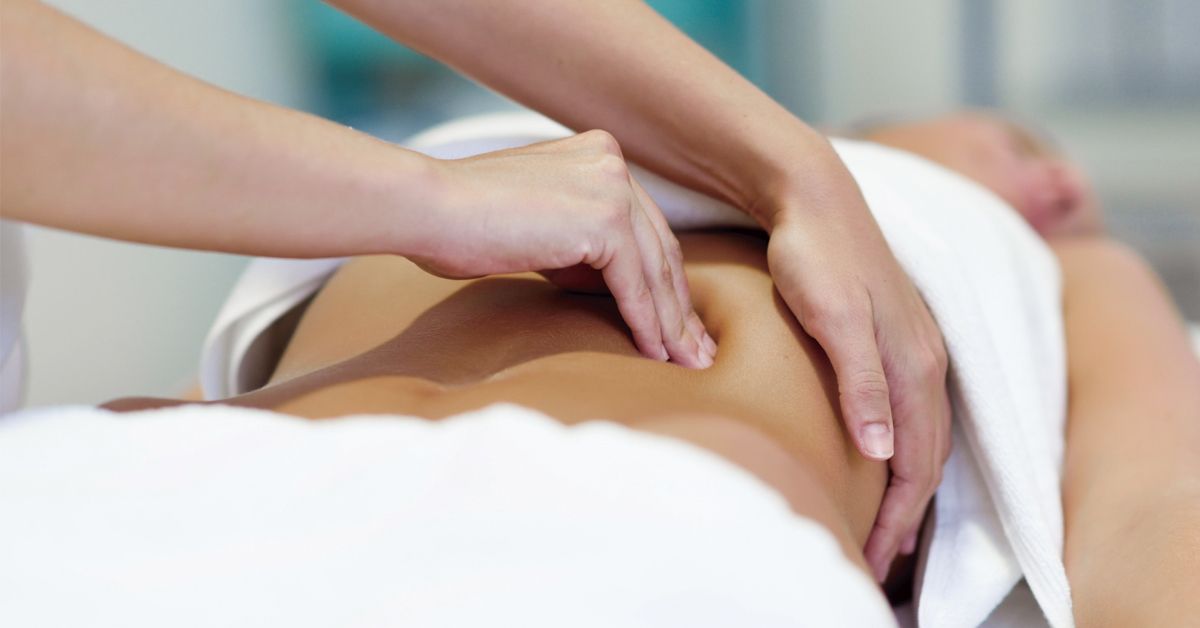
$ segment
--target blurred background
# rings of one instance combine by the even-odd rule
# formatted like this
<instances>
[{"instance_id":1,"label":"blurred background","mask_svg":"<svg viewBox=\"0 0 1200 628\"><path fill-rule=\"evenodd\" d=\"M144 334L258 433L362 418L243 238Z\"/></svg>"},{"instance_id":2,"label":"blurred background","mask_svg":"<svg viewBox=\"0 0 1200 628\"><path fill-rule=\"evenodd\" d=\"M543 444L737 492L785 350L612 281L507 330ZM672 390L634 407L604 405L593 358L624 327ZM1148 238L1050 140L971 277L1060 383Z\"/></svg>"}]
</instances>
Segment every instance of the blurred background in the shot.
<instances>
[{"instance_id":1,"label":"blurred background","mask_svg":"<svg viewBox=\"0 0 1200 628\"><path fill-rule=\"evenodd\" d=\"M1154 263L1189 319L1200 319L1200 40L1200 3L1189 0L928 0L914 4L882 0L650 0L653 7L805 120L832 129L867 117L932 113L965 106L998 107L1038 123L1086 168L1097 185L1114 235L1136 247ZM315 113L395 141L447 118L517 106L423 57L399 46L316 0L210 0L203 2L140 0L50 0L52 4L133 47L180 70L238 93ZM204 334L245 261L233 256L174 251L112 242L39 229L30 237L33 277L25 319L32 362L27 404L94 403L129 394L179 394L194 377Z\"/></svg>"}]
</instances>

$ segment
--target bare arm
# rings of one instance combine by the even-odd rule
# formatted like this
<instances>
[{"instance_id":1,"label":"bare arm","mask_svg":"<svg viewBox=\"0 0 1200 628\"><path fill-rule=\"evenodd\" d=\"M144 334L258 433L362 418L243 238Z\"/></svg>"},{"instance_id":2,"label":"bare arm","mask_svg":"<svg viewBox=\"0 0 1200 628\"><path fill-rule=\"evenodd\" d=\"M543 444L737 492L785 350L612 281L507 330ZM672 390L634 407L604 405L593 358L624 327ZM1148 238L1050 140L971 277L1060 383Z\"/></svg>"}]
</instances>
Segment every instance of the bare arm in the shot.
<instances>
[{"instance_id":1,"label":"bare arm","mask_svg":"<svg viewBox=\"0 0 1200 628\"><path fill-rule=\"evenodd\" d=\"M755 217L770 234L769 261L775 285L804 328L827 352L837 373L843 413L849 431L862 453L875 459L891 459L892 484L866 554L881 579L897 550L910 549L922 512L939 479L949 431L949 407L945 391L946 357L940 333L912 284L896 262L849 172L824 138L665 21L641 0L568 1L542 0L332 0L341 7L397 39L578 130L601 128L614 134L628 157L675 181L728 202Z\"/></svg>"},{"instance_id":2,"label":"bare arm","mask_svg":"<svg viewBox=\"0 0 1200 628\"><path fill-rule=\"evenodd\" d=\"M840 165L826 139L674 27L641 0L609 0L602 2L561 2L554 0L444 0L434 10L423 0L333 0L338 5L408 45L426 53L577 130L601 128L614 134L629 157L680 183L726 201L751 213L769 230L786 188L803 183L833 190L837 184L828 180Z\"/></svg>"},{"instance_id":3,"label":"bare arm","mask_svg":"<svg viewBox=\"0 0 1200 628\"><path fill-rule=\"evenodd\" d=\"M464 276L588 266L602 274L644 354L698 368L710 364L715 347L692 310L675 240L654 203L632 182L613 140L604 134L588 134L531 148L451 162L430 159L313 116L240 97L175 72L35 1L3 0L0 60L0 162L0 206L4 217L108 237L170 246L283 257L321 257L384 253L404 255L443 275Z\"/></svg>"},{"instance_id":4,"label":"bare arm","mask_svg":"<svg viewBox=\"0 0 1200 628\"><path fill-rule=\"evenodd\" d=\"M423 234L417 215L408 216L399 230L397 192L405 189L412 204L419 204L432 170L429 160L315 117L240 97L182 75L131 50L38 2L7 0L2 5L2 115L0 203L6 217L115 238L173 246L265 255L314 257L403 250Z\"/></svg>"},{"instance_id":5,"label":"bare arm","mask_svg":"<svg viewBox=\"0 0 1200 628\"><path fill-rule=\"evenodd\" d=\"M1182 625L1200 615L1200 602L1195 594L1200 588L1200 364L1193 353L1181 320L1153 272L1134 253L1109 241L1082 239L1055 245L1063 267L1070 396L1064 481L1065 559L1079 625Z\"/></svg>"}]
</instances>

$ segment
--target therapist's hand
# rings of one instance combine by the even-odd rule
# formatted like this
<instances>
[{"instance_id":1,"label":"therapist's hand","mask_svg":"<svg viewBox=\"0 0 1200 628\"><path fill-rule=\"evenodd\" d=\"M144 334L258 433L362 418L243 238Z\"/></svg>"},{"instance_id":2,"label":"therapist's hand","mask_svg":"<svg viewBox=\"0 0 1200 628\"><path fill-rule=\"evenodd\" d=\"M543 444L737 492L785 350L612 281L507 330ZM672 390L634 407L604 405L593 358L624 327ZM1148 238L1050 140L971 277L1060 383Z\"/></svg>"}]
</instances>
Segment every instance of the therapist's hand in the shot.
<instances>
[{"instance_id":1,"label":"therapist's hand","mask_svg":"<svg viewBox=\"0 0 1200 628\"><path fill-rule=\"evenodd\" d=\"M911 281L894 258L851 176L839 160L820 180L819 188L806 189L804 196L770 216L769 267L779 292L804 328L825 350L835 369L844 424L860 451L869 458L889 461L890 481L863 554L881 581L898 552L911 553L926 508L939 483L950 445L950 410L946 387L947 357L940 331Z\"/></svg>"},{"instance_id":2,"label":"therapist's hand","mask_svg":"<svg viewBox=\"0 0 1200 628\"><path fill-rule=\"evenodd\" d=\"M698 369L712 365L716 346L693 309L679 246L659 208L631 177L616 140L604 131L591 131L564 139L437 163L439 170L436 198L426 231L433 234L419 250L405 255L428 271L451 279L536 270L567 289L591 289L600 285L612 293L642 355Z\"/></svg>"}]
</instances>

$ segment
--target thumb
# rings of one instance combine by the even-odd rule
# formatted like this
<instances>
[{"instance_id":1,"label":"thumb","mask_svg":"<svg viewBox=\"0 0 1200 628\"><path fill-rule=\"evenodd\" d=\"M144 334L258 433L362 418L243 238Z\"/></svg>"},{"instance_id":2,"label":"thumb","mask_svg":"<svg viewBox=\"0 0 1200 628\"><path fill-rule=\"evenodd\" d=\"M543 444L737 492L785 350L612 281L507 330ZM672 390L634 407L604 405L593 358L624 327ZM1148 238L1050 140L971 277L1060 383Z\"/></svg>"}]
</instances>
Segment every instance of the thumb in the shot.
<instances>
[{"instance_id":1,"label":"thumb","mask_svg":"<svg viewBox=\"0 0 1200 628\"><path fill-rule=\"evenodd\" d=\"M809 332L825 350L831 361L838 383L839 399L845 425L858 448L866 457L879 460L891 459L894 451L893 424L888 383L883 369L871 315L866 312L851 314L834 325L819 325Z\"/></svg>"}]
</instances>

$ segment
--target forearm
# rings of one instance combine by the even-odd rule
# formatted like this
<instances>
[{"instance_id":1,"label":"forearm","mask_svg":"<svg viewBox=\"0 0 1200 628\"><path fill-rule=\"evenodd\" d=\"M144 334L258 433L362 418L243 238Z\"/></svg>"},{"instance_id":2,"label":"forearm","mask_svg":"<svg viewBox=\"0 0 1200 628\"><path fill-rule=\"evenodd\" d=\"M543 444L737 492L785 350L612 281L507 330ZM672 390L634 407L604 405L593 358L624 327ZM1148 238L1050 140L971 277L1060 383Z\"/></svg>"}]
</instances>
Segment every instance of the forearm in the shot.
<instances>
[{"instance_id":1,"label":"forearm","mask_svg":"<svg viewBox=\"0 0 1200 628\"><path fill-rule=\"evenodd\" d=\"M443 0L434 8L423 0L333 0L338 5L400 41L445 62L505 94L578 130L601 128L617 136L627 157L677 182L726 201L752 214L766 225L780 197L798 191L820 195L820 188L831 187L829 172L841 166L826 140L727 66L686 37L639 0L607 0L603 2L563 2L556 0Z\"/></svg>"},{"instance_id":2,"label":"forearm","mask_svg":"<svg viewBox=\"0 0 1200 628\"><path fill-rule=\"evenodd\" d=\"M1200 586L1200 364L1192 353L1182 323L1160 283L1136 255L1110 242L1081 240L1056 246L1063 267L1070 392L1064 483L1065 558L1080 624L1174 625L1200 611L1193 592Z\"/></svg>"},{"instance_id":3,"label":"forearm","mask_svg":"<svg viewBox=\"0 0 1200 628\"><path fill-rule=\"evenodd\" d=\"M103 236L163 245L262 255L310 257L373 253L401 253L428 228L421 217L430 200L422 196L432 172L428 159L312 116L246 99L187 77L138 54L39 3L6 0L3 6L2 70L0 204L4 217Z\"/></svg>"}]
</instances>

